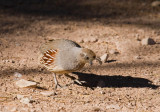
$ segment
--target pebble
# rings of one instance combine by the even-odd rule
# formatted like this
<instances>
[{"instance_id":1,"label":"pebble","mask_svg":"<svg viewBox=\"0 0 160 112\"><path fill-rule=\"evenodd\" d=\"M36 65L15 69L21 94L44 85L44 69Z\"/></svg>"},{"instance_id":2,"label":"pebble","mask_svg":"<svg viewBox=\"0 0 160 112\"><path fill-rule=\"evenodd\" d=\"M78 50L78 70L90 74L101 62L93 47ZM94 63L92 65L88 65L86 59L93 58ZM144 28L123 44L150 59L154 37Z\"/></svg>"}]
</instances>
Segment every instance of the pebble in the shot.
<instances>
[{"instance_id":1,"label":"pebble","mask_svg":"<svg viewBox=\"0 0 160 112\"><path fill-rule=\"evenodd\" d=\"M135 56L135 59L142 59L141 56L137 55L139 56Z\"/></svg>"},{"instance_id":2,"label":"pebble","mask_svg":"<svg viewBox=\"0 0 160 112\"><path fill-rule=\"evenodd\" d=\"M8 105L10 106L4 106L6 107L6 111L9 112L17 112L16 109L17 111L17 107L12 105Z\"/></svg>"},{"instance_id":3,"label":"pebble","mask_svg":"<svg viewBox=\"0 0 160 112\"><path fill-rule=\"evenodd\" d=\"M151 6L154 7L160 6L160 1L155 1L151 3Z\"/></svg>"},{"instance_id":4,"label":"pebble","mask_svg":"<svg viewBox=\"0 0 160 112\"><path fill-rule=\"evenodd\" d=\"M102 110L101 109L97 107L96 106L93 110L94 112L98 112Z\"/></svg>"},{"instance_id":5,"label":"pebble","mask_svg":"<svg viewBox=\"0 0 160 112\"><path fill-rule=\"evenodd\" d=\"M84 41L84 40L80 38L80 39L77 40L78 43L83 43Z\"/></svg>"},{"instance_id":6,"label":"pebble","mask_svg":"<svg viewBox=\"0 0 160 112\"><path fill-rule=\"evenodd\" d=\"M29 81L22 79L21 79L17 81L16 84L17 86L21 88L28 87L36 87L37 83L35 82Z\"/></svg>"},{"instance_id":7,"label":"pebble","mask_svg":"<svg viewBox=\"0 0 160 112\"><path fill-rule=\"evenodd\" d=\"M115 104L110 104L112 105L107 105L106 108L109 109L114 109L119 110L120 108L118 104L113 105Z\"/></svg>"},{"instance_id":8,"label":"pebble","mask_svg":"<svg viewBox=\"0 0 160 112\"><path fill-rule=\"evenodd\" d=\"M24 98L24 95L17 94L16 97L16 98L20 100L20 99Z\"/></svg>"},{"instance_id":9,"label":"pebble","mask_svg":"<svg viewBox=\"0 0 160 112\"><path fill-rule=\"evenodd\" d=\"M97 87L101 87L101 88L105 87L106 84L105 83L103 80L100 80L97 85Z\"/></svg>"},{"instance_id":10,"label":"pebble","mask_svg":"<svg viewBox=\"0 0 160 112\"><path fill-rule=\"evenodd\" d=\"M110 55L106 53L100 57L101 60L104 64L106 62L109 56Z\"/></svg>"},{"instance_id":11,"label":"pebble","mask_svg":"<svg viewBox=\"0 0 160 112\"><path fill-rule=\"evenodd\" d=\"M98 43L105 43L105 40L101 39L100 40L99 38Z\"/></svg>"},{"instance_id":12,"label":"pebble","mask_svg":"<svg viewBox=\"0 0 160 112\"><path fill-rule=\"evenodd\" d=\"M89 43L90 41L90 39L89 38L85 38L82 40L86 43Z\"/></svg>"},{"instance_id":13,"label":"pebble","mask_svg":"<svg viewBox=\"0 0 160 112\"><path fill-rule=\"evenodd\" d=\"M118 52L116 50L112 49L108 51L110 52L108 53L113 54L118 54Z\"/></svg>"},{"instance_id":14,"label":"pebble","mask_svg":"<svg viewBox=\"0 0 160 112\"><path fill-rule=\"evenodd\" d=\"M91 37L90 42L94 42L93 43L98 41L98 39L96 38L92 38Z\"/></svg>"},{"instance_id":15,"label":"pebble","mask_svg":"<svg viewBox=\"0 0 160 112\"><path fill-rule=\"evenodd\" d=\"M21 73L15 72L14 75L17 79L18 78L22 77L22 74Z\"/></svg>"},{"instance_id":16,"label":"pebble","mask_svg":"<svg viewBox=\"0 0 160 112\"><path fill-rule=\"evenodd\" d=\"M43 91L39 93L45 96L50 96L54 95L55 92L53 91Z\"/></svg>"},{"instance_id":17,"label":"pebble","mask_svg":"<svg viewBox=\"0 0 160 112\"><path fill-rule=\"evenodd\" d=\"M104 91L100 91L101 94L105 94L105 92Z\"/></svg>"},{"instance_id":18,"label":"pebble","mask_svg":"<svg viewBox=\"0 0 160 112\"><path fill-rule=\"evenodd\" d=\"M149 37L142 39L141 44L144 45L153 45L157 43L151 38L147 38Z\"/></svg>"},{"instance_id":19,"label":"pebble","mask_svg":"<svg viewBox=\"0 0 160 112\"><path fill-rule=\"evenodd\" d=\"M29 105L32 101L30 98L26 97L27 98L23 98L19 101L22 103Z\"/></svg>"}]
</instances>

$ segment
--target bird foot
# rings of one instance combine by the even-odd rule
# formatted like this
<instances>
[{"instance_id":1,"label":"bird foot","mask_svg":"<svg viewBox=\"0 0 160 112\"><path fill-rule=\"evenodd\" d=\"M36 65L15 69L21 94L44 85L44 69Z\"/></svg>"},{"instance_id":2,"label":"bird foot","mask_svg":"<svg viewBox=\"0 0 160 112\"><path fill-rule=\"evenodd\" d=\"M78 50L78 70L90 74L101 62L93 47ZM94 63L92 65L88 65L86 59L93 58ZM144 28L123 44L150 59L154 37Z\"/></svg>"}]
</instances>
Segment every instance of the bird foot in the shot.
<instances>
[{"instance_id":1,"label":"bird foot","mask_svg":"<svg viewBox=\"0 0 160 112\"><path fill-rule=\"evenodd\" d=\"M80 85L84 85L82 84L87 82L85 81L80 81L76 79L75 78L74 83L78 83Z\"/></svg>"},{"instance_id":2,"label":"bird foot","mask_svg":"<svg viewBox=\"0 0 160 112\"><path fill-rule=\"evenodd\" d=\"M82 85L82 84L87 82L85 81L80 81L74 77L67 74L64 75L66 76L72 80L73 80L73 82L67 85L70 85L76 83L80 85Z\"/></svg>"}]
</instances>

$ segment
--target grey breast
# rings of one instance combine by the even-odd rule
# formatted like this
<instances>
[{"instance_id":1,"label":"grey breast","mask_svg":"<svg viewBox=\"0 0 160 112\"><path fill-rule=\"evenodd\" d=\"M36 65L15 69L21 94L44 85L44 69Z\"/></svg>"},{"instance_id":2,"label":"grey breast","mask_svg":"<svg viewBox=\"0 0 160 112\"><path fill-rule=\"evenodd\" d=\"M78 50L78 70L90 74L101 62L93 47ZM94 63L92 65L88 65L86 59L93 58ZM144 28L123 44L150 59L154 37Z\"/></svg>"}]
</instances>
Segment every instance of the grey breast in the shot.
<instances>
[{"instance_id":1,"label":"grey breast","mask_svg":"<svg viewBox=\"0 0 160 112\"><path fill-rule=\"evenodd\" d=\"M77 68L75 67L77 67L79 63L78 60L78 56L81 50L81 46L74 42L69 40L60 40L61 44L59 44L60 46L59 45L60 50L59 48L60 51L57 57L58 57L57 61L56 63L61 66L64 70L72 70Z\"/></svg>"},{"instance_id":2,"label":"grey breast","mask_svg":"<svg viewBox=\"0 0 160 112\"><path fill-rule=\"evenodd\" d=\"M79 55L81 51L81 48L75 47L71 47L73 48L66 49L59 53L58 55L58 59L56 63L59 63L57 64L62 66L61 67L65 70L76 70L80 63L80 60L78 60Z\"/></svg>"}]
</instances>

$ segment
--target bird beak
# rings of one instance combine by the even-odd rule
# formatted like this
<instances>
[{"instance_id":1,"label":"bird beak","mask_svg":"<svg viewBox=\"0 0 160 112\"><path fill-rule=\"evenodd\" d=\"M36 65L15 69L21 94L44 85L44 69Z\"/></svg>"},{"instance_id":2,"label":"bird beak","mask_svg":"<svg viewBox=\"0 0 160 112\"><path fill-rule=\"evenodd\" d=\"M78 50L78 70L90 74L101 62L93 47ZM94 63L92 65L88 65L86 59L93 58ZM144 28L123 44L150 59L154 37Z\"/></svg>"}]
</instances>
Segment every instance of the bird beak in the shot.
<instances>
[{"instance_id":1,"label":"bird beak","mask_svg":"<svg viewBox=\"0 0 160 112\"><path fill-rule=\"evenodd\" d=\"M91 67L93 64L93 62L92 61L89 62L90 64Z\"/></svg>"},{"instance_id":2,"label":"bird beak","mask_svg":"<svg viewBox=\"0 0 160 112\"><path fill-rule=\"evenodd\" d=\"M98 64L102 65L102 62L100 58L98 57L96 57L96 60L100 63Z\"/></svg>"}]
</instances>

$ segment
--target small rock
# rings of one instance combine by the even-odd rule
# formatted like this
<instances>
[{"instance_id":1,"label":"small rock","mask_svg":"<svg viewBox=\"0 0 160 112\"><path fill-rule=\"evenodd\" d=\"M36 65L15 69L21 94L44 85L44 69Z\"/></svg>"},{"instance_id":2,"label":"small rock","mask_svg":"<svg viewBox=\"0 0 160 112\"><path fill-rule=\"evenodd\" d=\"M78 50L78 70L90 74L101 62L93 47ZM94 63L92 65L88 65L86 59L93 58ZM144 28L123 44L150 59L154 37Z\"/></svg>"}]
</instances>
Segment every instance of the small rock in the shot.
<instances>
[{"instance_id":1,"label":"small rock","mask_svg":"<svg viewBox=\"0 0 160 112\"><path fill-rule=\"evenodd\" d=\"M100 40L99 38L98 43L104 43L105 41L101 39Z\"/></svg>"},{"instance_id":2,"label":"small rock","mask_svg":"<svg viewBox=\"0 0 160 112\"><path fill-rule=\"evenodd\" d=\"M113 105L115 104L110 104L112 105L107 105L106 108L109 109L114 109L119 110L120 108L121 107L117 104Z\"/></svg>"},{"instance_id":3,"label":"small rock","mask_svg":"<svg viewBox=\"0 0 160 112\"><path fill-rule=\"evenodd\" d=\"M43 91L41 92L39 93L45 96L49 96L54 95L54 91Z\"/></svg>"},{"instance_id":4,"label":"small rock","mask_svg":"<svg viewBox=\"0 0 160 112\"><path fill-rule=\"evenodd\" d=\"M18 78L22 77L22 74L21 74L17 72L15 72L14 75L17 79Z\"/></svg>"},{"instance_id":5,"label":"small rock","mask_svg":"<svg viewBox=\"0 0 160 112\"><path fill-rule=\"evenodd\" d=\"M85 38L82 40L86 43L90 42L90 39L89 38Z\"/></svg>"},{"instance_id":6,"label":"small rock","mask_svg":"<svg viewBox=\"0 0 160 112\"><path fill-rule=\"evenodd\" d=\"M17 108L16 106L10 105L9 106L5 106L7 111L10 112L16 112Z\"/></svg>"},{"instance_id":7,"label":"small rock","mask_svg":"<svg viewBox=\"0 0 160 112\"><path fill-rule=\"evenodd\" d=\"M101 109L97 107L96 106L93 110L94 112L98 112L102 110Z\"/></svg>"},{"instance_id":8,"label":"small rock","mask_svg":"<svg viewBox=\"0 0 160 112\"><path fill-rule=\"evenodd\" d=\"M151 3L151 6L154 7L160 6L160 1L155 1Z\"/></svg>"},{"instance_id":9,"label":"small rock","mask_svg":"<svg viewBox=\"0 0 160 112\"><path fill-rule=\"evenodd\" d=\"M134 57L136 58L134 59L142 59L139 55Z\"/></svg>"},{"instance_id":10,"label":"small rock","mask_svg":"<svg viewBox=\"0 0 160 112\"><path fill-rule=\"evenodd\" d=\"M110 55L106 53L100 57L101 60L104 64L106 62L109 56Z\"/></svg>"},{"instance_id":11,"label":"small rock","mask_svg":"<svg viewBox=\"0 0 160 112\"><path fill-rule=\"evenodd\" d=\"M97 87L101 87L101 88L105 87L105 82L102 80L100 80L97 85Z\"/></svg>"},{"instance_id":12,"label":"small rock","mask_svg":"<svg viewBox=\"0 0 160 112\"><path fill-rule=\"evenodd\" d=\"M91 37L90 42L97 42L99 40L96 38L92 38Z\"/></svg>"},{"instance_id":13,"label":"small rock","mask_svg":"<svg viewBox=\"0 0 160 112\"><path fill-rule=\"evenodd\" d=\"M100 91L101 94L105 94L105 92L104 91Z\"/></svg>"},{"instance_id":14,"label":"small rock","mask_svg":"<svg viewBox=\"0 0 160 112\"><path fill-rule=\"evenodd\" d=\"M139 34L135 34L135 37L139 39Z\"/></svg>"},{"instance_id":15,"label":"small rock","mask_svg":"<svg viewBox=\"0 0 160 112\"><path fill-rule=\"evenodd\" d=\"M115 50L113 49L108 52L111 54L117 54L119 53Z\"/></svg>"},{"instance_id":16,"label":"small rock","mask_svg":"<svg viewBox=\"0 0 160 112\"><path fill-rule=\"evenodd\" d=\"M82 39L78 39L77 42L79 43L83 43L85 41Z\"/></svg>"},{"instance_id":17,"label":"small rock","mask_svg":"<svg viewBox=\"0 0 160 112\"><path fill-rule=\"evenodd\" d=\"M21 88L28 87L34 87L38 84L35 82L29 81L22 79L20 79L20 80L16 82L16 85Z\"/></svg>"},{"instance_id":18,"label":"small rock","mask_svg":"<svg viewBox=\"0 0 160 112\"><path fill-rule=\"evenodd\" d=\"M157 43L152 39L150 38L144 38L143 40L142 38L141 44L144 45L153 45Z\"/></svg>"},{"instance_id":19,"label":"small rock","mask_svg":"<svg viewBox=\"0 0 160 112\"><path fill-rule=\"evenodd\" d=\"M137 42L138 41L140 41L142 40L138 37L136 37Z\"/></svg>"},{"instance_id":20,"label":"small rock","mask_svg":"<svg viewBox=\"0 0 160 112\"><path fill-rule=\"evenodd\" d=\"M26 97L27 98L23 98L19 101L22 103L29 105L32 101L31 99Z\"/></svg>"},{"instance_id":21,"label":"small rock","mask_svg":"<svg viewBox=\"0 0 160 112\"><path fill-rule=\"evenodd\" d=\"M24 98L24 95L17 94L16 98L20 100L20 99Z\"/></svg>"}]
</instances>

